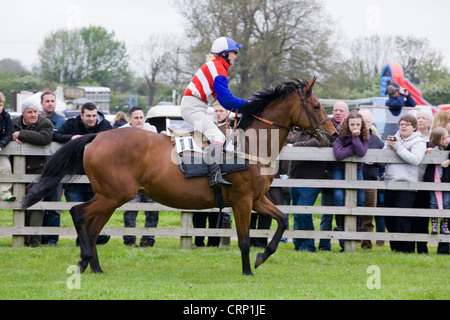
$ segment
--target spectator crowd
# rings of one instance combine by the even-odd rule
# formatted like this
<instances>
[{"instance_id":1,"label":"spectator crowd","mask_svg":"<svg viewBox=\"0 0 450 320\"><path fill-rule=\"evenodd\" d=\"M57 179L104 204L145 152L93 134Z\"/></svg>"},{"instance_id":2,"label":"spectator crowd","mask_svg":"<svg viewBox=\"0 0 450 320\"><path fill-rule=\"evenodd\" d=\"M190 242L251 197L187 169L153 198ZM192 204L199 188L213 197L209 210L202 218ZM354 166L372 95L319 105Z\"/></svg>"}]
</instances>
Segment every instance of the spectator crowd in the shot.
<instances>
[{"instance_id":1,"label":"spectator crowd","mask_svg":"<svg viewBox=\"0 0 450 320\"><path fill-rule=\"evenodd\" d=\"M401 109L406 106L414 107L415 103L409 92L392 82L387 89L389 96L386 105L398 119L397 128L383 141L374 124L372 113L366 109L350 110L345 102L339 101L334 105L331 120L339 134L339 138L332 144L336 161L290 161L287 174L290 179L324 179L343 180L345 176L345 166L342 160L350 156L364 157L368 149L385 149L392 150L405 162L396 164L368 163L358 163L357 180L375 180L415 182L422 181L438 183L450 181L450 158L442 163L425 165L421 164L424 154L450 149L450 113L438 110L434 116L430 113L420 111L414 116L410 114L401 115ZM56 96L52 91L44 91L41 96L41 114L35 105L24 105L22 114L13 120L4 109L5 97L0 92L0 152L10 141L45 146L53 141L64 143L86 134L126 127L134 127L156 132L156 128L146 122L142 108L131 108L128 115L120 113L112 126L92 102L85 103L77 117L66 120L55 112ZM450 191L419 191L360 189L357 193L357 206L376 207L450 209ZM370 216L357 216L357 231L373 232L412 233L450 234L447 218L432 217ZM345 189L333 188L291 187L289 200L292 205L313 206L321 194L321 206L345 206ZM50 201L61 201L63 194L68 202L88 201L94 194L89 184L76 184L64 183L43 200ZM25 226L59 226L61 212L57 210L26 210ZM389 241L392 251L408 253L428 253L427 242ZM334 221L334 231L345 231L344 217L327 212L320 216L320 231L332 231ZM222 218L231 219L212 212L194 214L194 227L205 227L208 218L210 228L222 227ZM318 147L320 142L303 132L297 132L288 138L287 147ZM58 235L33 235L25 237L25 244L36 248L42 244L57 245ZM40 174L47 158L43 156L26 156L26 174ZM314 230L313 216L309 214L294 214L293 230ZM317 251L315 239L302 239L294 238L295 251ZM12 184L1 183L0 196L3 201L16 201L16 196L11 193ZM145 227L157 228L159 215L157 211L145 211ZM124 227L135 227L138 211L124 211ZM0 155L0 174L11 174L11 164L8 156ZM272 188L267 195L275 204L284 204L280 188ZM218 127L225 122L224 109L218 103L214 106ZM256 227L257 218L262 229L270 229L270 222L254 214L251 226ZM141 247L152 247L155 242L155 236L143 236L140 243ZM331 251L331 239L319 239L318 250ZM137 246L135 236L123 236L124 245ZM449 243L440 242L437 253L449 254ZM154 202L145 195L138 193L132 202ZM221 239L212 237L208 242L207 246L219 246ZM361 242L361 248L371 249L373 244L369 239ZM265 246L267 242L262 239L252 239L252 245ZM107 243L110 236L103 235L96 241L100 244ZM194 242L198 246L204 246L204 237L197 237ZM374 245L383 246L385 241L377 240ZM343 251L345 242L341 240L340 245Z\"/></svg>"},{"instance_id":2,"label":"spectator crowd","mask_svg":"<svg viewBox=\"0 0 450 320\"><path fill-rule=\"evenodd\" d=\"M339 134L339 138L333 143L334 154L337 161L329 163L321 161L290 161L288 175L292 179L325 179L344 180L345 168L341 160L353 155L363 157L369 148L393 150L405 162L397 164L362 163L358 165L357 180L375 180L417 182L421 181L432 182L450 182L449 177L450 172L448 168L450 160L446 160L440 164L423 165L421 162L426 153L438 152L440 150L449 150L450 114L442 110L437 111L434 118L431 112L418 111L415 117L411 114L400 115L403 107L416 107L415 102L408 91L397 84L391 82L386 90L389 95L386 105L393 116L398 118L397 128L388 135L385 143L381 140L373 121L372 113L366 109L350 111L348 105L342 101L337 102L333 107L331 120ZM357 193L357 206L376 207L450 209L450 191L416 191L359 189ZM425 217L375 216L357 216L357 231L373 232L376 227L376 232L409 233L430 233L430 219ZM297 187L290 190L293 205L313 205L321 192L321 205L326 206L344 206L344 191L340 189ZM389 241L392 251L408 253L428 253L427 243L410 241ZM319 146L318 141L299 131L292 137L288 146L293 147ZM314 230L311 214L294 214L294 230ZM431 218L431 233L450 234L447 218L439 219ZM295 250L316 252L314 239L294 239ZM332 231L333 214L321 214L320 231ZM344 231L344 217L336 214L334 231ZM327 251L331 248L329 239L320 239L318 249ZM449 254L449 243L439 243L437 253ZM371 241L365 240L360 243L362 248L371 249L372 245ZM383 246L384 241L375 241L376 245ZM344 243L341 239L340 244L343 251Z\"/></svg>"}]
</instances>

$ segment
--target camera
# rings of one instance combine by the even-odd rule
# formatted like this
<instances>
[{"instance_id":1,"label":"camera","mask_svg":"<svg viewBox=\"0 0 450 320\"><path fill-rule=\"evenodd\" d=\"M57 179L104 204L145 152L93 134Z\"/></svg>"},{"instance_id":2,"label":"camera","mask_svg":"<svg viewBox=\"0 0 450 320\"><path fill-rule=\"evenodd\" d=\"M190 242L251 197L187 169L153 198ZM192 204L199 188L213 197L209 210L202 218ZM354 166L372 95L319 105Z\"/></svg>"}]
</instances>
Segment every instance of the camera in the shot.
<instances>
[{"instance_id":1,"label":"camera","mask_svg":"<svg viewBox=\"0 0 450 320\"><path fill-rule=\"evenodd\" d=\"M388 140L392 141L396 141L396 137L394 136L390 136L389 135Z\"/></svg>"}]
</instances>

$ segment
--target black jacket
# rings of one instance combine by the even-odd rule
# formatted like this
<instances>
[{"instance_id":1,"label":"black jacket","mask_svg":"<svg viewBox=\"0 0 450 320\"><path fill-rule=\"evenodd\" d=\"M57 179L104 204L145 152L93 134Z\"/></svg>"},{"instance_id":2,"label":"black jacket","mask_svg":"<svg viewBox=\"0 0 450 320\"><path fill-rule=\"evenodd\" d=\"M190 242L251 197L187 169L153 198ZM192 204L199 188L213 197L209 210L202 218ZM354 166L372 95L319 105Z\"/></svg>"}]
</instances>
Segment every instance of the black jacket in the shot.
<instances>
[{"instance_id":1,"label":"black jacket","mask_svg":"<svg viewBox=\"0 0 450 320\"><path fill-rule=\"evenodd\" d=\"M362 167L363 179L366 180L378 180L378 179L380 175L380 169L381 165L377 163L375 163L371 165L364 163ZM369 149L383 149L384 145L380 138L369 129L370 131L369 145Z\"/></svg>"},{"instance_id":2,"label":"black jacket","mask_svg":"<svg viewBox=\"0 0 450 320\"><path fill-rule=\"evenodd\" d=\"M325 170L327 165L327 161L314 161L292 160L289 164L288 172L289 178L296 179L325 179ZM293 147L319 147L320 145L319 141L309 136L308 134L300 132L296 132L294 136L291 141Z\"/></svg>"},{"instance_id":3,"label":"black jacket","mask_svg":"<svg viewBox=\"0 0 450 320\"><path fill-rule=\"evenodd\" d=\"M112 129L111 124L106 120L101 112L98 112L98 122L94 127L87 129L84 125L80 116L80 115L74 118L68 119L58 130L54 132L53 137L53 141L63 143L70 141L73 135L83 135L91 133L96 133Z\"/></svg>"},{"instance_id":4,"label":"black jacket","mask_svg":"<svg viewBox=\"0 0 450 320\"><path fill-rule=\"evenodd\" d=\"M423 178L424 182L434 182L434 180L435 168L436 164L428 164L425 171L424 176ZM448 168L443 168L442 176L441 178L441 182L450 182L450 167L446 167ZM449 151L450 149L450 144L445 150ZM448 159L450 159L450 155L449 153ZM427 143L427 148L429 145L429 143Z\"/></svg>"},{"instance_id":5,"label":"black jacket","mask_svg":"<svg viewBox=\"0 0 450 320\"><path fill-rule=\"evenodd\" d=\"M11 118L9 113L4 110L0 113L0 148L4 148L12 139L12 123Z\"/></svg>"}]
</instances>

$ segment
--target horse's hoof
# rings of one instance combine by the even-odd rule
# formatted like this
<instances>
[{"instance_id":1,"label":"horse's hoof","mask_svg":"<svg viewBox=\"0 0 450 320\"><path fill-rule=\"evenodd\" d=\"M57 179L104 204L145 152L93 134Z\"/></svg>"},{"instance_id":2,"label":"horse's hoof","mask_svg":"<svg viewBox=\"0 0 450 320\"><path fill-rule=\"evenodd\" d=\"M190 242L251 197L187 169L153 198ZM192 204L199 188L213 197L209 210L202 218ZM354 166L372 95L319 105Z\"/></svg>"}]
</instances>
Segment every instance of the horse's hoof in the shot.
<instances>
[{"instance_id":1,"label":"horse's hoof","mask_svg":"<svg viewBox=\"0 0 450 320\"><path fill-rule=\"evenodd\" d=\"M95 264L91 263L90 266L91 267L91 271L92 273L96 273L100 274L104 273L101 268L98 264Z\"/></svg>"},{"instance_id":2,"label":"horse's hoof","mask_svg":"<svg viewBox=\"0 0 450 320\"><path fill-rule=\"evenodd\" d=\"M84 261L79 261L77 264L78 267L80 271L80 273L83 273L87 267L88 264L83 262Z\"/></svg>"},{"instance_id":3,"label":"horse's hoof","mask_svg":"<svg viewBox=\"0 0 450 320\"><path fill-rule=\"evenodd\" d=\"M94 273L98 273L100 274L105 273L100 269L92 269L91 267L91 271Z\"/></svg>"},{"instance_id":4,"label":"horse's hoof","mask_svg":"<svg viewBox=\"0 0 450 320\"><path fill-rule=\"evenodd\" d=\"M256 256L255 261L255 269L262 264L265 260L262 253L258 253Z\"/></svg>"}]
</instances>

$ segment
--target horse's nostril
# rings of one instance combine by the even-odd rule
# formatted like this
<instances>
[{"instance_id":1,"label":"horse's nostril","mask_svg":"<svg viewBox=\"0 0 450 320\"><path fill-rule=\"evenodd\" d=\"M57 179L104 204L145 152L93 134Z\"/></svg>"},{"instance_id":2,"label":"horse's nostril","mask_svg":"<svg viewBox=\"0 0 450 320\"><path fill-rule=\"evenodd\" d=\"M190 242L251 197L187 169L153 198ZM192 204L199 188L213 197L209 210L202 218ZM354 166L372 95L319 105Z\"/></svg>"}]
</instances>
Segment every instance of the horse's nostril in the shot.
<instances>
[{"instance_id":1,"label":"horse's nostril","mask_svg":"<svg viewBox=\"0 0 450 320\"><path fill-rule=\"evenodd\" d=\"M333 133L332 137L331 137L333 141L337 139L339 136L340 135L336 132L334 133Z\"/></svg>"}]
</instances>

